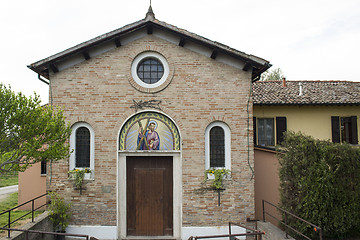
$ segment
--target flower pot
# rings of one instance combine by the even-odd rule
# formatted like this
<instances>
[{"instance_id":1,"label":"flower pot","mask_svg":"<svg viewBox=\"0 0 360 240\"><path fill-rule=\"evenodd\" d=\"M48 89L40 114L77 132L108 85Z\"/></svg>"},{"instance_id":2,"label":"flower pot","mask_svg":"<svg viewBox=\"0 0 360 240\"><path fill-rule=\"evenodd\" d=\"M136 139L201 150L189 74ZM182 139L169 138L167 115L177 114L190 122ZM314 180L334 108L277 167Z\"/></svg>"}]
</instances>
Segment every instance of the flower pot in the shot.
<instances>
[{"instance_id":1,"label":"flower pot","mask_svg":"<svg viewBox=\"0 0 360 240\"><path fill-rule=\"evenodd\" d=\"M76 175L74 172L69 172L68 175L68 179L75 179Z\"/></svg>"},{"instance_id":2,"label":"flower pot","mask_svg":"<svg viewBox=\"0 0 360 240\"><path fill-rule=\"evenodd\" d=\"M65 236L63 235L55 235L54 238L56 240L65 240ZM59 233L64 233L67 231L62 231L57 228L57 229L54 230L54 232Z\"/></svg>"},{"instance_id":3,"label":"flower pot","mask_svg":"<svg viewBox=\"0 0 360 240\"><path fill-rule=\"evenodd\" d=\"M84 179L91 179L91 173L85 173L84 175Z\"/></svg>"},{"instance_id":4,"label":"flower pot","mask_svg":"<svg viewBox=\"0 0 360 240\"><path fill-rule=\"evenodd\" d=\"M55 238L55 240L65 240L65 236L63 235L56 235Z\"/></svg>"}]
</instances>

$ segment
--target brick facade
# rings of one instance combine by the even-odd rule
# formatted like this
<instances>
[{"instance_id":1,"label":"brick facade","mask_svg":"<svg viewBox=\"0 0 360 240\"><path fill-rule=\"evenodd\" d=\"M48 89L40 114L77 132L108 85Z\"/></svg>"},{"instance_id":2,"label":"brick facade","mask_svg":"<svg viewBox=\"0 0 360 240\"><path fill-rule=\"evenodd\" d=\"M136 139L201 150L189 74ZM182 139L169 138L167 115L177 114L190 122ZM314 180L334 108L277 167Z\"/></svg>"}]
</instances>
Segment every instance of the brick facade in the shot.
<instances>
[{"instance_id":1,"label":"brick facade","mask_svg":"<svg viewBox=\"0 0 360 240\"><path fill-rule=\"evenodd\" d=\"M246 72L176 45L151 34L120 47L114 49L50 76L52 103L62 107L65 111L66 120L71 124L82 121L91 125L95 133L95 163L94 180L88 180L85 185L86 189L80 195L78 190L74 190L73 181L66 178L70 163L67 159L52 164L52 173L48 182L48 189L58 191L72 202L73 216L73 225L106 225L117 226L117 142L121 127L129 117L134 114L133 101L161 100L161 112L173 119L181 134L182 148L181 154L182 168L182 226L219 226L226 225L228 221L245 222L246 217L254 217L254 183L249 163L253 167L253 146L248 147L248 142L252 144L252 137L248 138L248 126L252 127L252 104L248 104L251 80L251 71ZM231 157L232 179L226 182L226 190L221 193L221 205L218 207L218 194L214 191L201 189L204 176L205 162L205 129L212 121L222 121L229 126L231 133ZM130 69L133 58L144 51L154 51L163 55L169 63L170 73L167 88L146 92L132 80Z\"/></svg>"}]
</instances>

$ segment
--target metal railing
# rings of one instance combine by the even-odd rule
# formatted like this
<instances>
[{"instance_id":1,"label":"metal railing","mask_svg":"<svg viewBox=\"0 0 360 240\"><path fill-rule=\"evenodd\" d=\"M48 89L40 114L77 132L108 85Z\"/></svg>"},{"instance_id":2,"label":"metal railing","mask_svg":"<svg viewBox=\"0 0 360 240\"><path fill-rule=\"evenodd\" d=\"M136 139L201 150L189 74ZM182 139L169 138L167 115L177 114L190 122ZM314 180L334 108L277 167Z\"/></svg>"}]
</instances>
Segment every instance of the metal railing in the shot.
<instances>
[{"instance_id":1,"label":"metal railing","mask_svg":"<svg viewBox=\"0 0 360 240\"><path fill-rule=\"evenodd\" d=\"M47 196L49 192L28 201L10 209L0 213L0 216L4 214L8 213L8 223L4 227L0 227L0 230L3 230L8 231L8 238L12 237L11 236L11 231L17 231L24 232L25 234L25 239L28 240L29 238L29 233L45 235L62 236L67 236L79 238L84 238L87 240L97 240L97 238L86 235L77 234L63 233L56 232L38 231L34 230L18 229L11 228L11 224L12 224L30 214L32 214L32 222L34 222L34 212L39 209L49 204L50 200L45 202L45 204L43 204L35 208L35 200L42 198ZM11 220L11 211L15 210L16 209L29 203L31 202L32 206L32 210L29 212L23 215L12 221Z\"/></svg>"},{"instance_id":2,"label":"metal railing","mask_svg":"<svg viewBox=\"0 0 360 240\"><path fill-rule=\"evenodd\" d=\"M288 229L292 230L293 231L306 239L311 240L313 240L297 230L292 227L288 225L288 216L290 216L298 220L307 224L313 228L315 232L319 233L319 239L322 240L322 228L311 223L287 211L265 200L262 200L263 218L264 223L266 220L266 215L271 217L281 223L285 228L286 238L288 238ZM268 212L266 212L265 207L265 203L275 208L279 211L284 214L284 221L283 221L272 215Z\"/></svg>"},{"instance_id":3,"label":"metal railing","mask_svg":"<svg viewBox=\"0 0 360 240\"><path fill-rule=\"evenodd\" d=\"M84 238L87 240L97 240L97 238L88 236L89 235L74 234L64 233L50 232L42 231L28 230L22 229L4 228L0 228L0 229L9 231L18 231L25 232L25 239L27 240L29 239L29 235L30 233L37 234L46 235L63 236L67 236L80 238Z\"/></svg>"},{"instance_id":4,"label":"metal railing","mask_svg":"<svg viewBox=\"0 0 360 240\"><path fill-rule=\"evenodd\" d=\"M18 221L28 215L31 214L31 219L33 223L34 221L34 215L35 211L45 206L49 203L49 201L42 205L35 208L35 201L43 197L48 195L48 193L46 193L44 194L39 196L26 202L21 204L17 206L0 213L0 216L6 214L8 214L8 223L4 226L0 228L2 230L6 230L5 228L11 229L11 224L12 224ZM12 221L11 220L11 212L16 209L30 203L31 203L32 208L30 209L32 210L28 212ZM8 230L8 238L10 238L11 232L12 231Z\"/></svg>"},{"instance_id":5,"label":"metal railing","mask_svg":"<svg viewBox=\"0 0 360 240\"><path fill-rule=\"evenodd\" d=\"M216 235L198 236L191 236L187 239L190 240L206 239L215 238L227 238L228 236L229 240L232 240L237 238L235 237L246 236L255 236L257 240L258 239L260 240L262 239L262 235L266 234L265 233L249 227L245 226L244 225L231 222L229 222L229 234L220 235ZM246 233L234 234L230 233L232 232L231 229L232 225L234 225L240 227L245 228L247 232Z\"/></svg>"}]
</instances>

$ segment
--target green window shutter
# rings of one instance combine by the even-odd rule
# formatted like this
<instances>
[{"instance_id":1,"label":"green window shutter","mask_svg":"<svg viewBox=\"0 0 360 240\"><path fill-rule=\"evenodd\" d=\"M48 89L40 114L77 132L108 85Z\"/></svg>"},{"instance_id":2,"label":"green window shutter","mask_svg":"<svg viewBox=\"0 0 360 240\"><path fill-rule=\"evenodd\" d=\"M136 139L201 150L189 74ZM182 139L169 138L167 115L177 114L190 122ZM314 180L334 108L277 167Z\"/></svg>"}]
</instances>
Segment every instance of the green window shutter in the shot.
<instances>
[{"instance_id":1,"label":"green window shutter","mask_svg":"<svg viewBox=\"0 0 360 240\"><path fill-rule=\"evenodd\" d=\"M284 139L284 133L286 132L287 128L287 121L286 117L276 117L276 144L281 144L281 143Z\"/></svg>"},{"instance_id":2,"label":"green window shutter","mask_svg":"<svg viewBox=\"0 0 360 240\"><path fill-rule=\"evenodd\" d=\"M340 143L340 120L339 116L331 116L331 122L332 138L332 142L336 143Z\"/></svg>"}]
</instances>

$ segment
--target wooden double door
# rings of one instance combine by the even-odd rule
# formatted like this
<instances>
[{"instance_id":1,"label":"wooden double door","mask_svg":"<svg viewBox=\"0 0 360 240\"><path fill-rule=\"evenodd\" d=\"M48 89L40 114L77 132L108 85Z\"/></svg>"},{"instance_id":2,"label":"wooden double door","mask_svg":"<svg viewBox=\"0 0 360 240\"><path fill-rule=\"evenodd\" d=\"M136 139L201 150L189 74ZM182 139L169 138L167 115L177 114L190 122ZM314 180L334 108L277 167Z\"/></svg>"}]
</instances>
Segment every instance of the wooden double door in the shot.
<instances>
[{"instance_id":1,"label":"wooden double door","mask_svg":"<svg viewBox=\"0 0 360 240\"><path fill-rule=\"evenodd\" d=\"M127 170L126 174L127 218L127 235L134 236L158 236L173 235L173 161L172 157L165 156L157 157L132 157L128 156L126 160Z\"/></svg>"}]
</instances>

